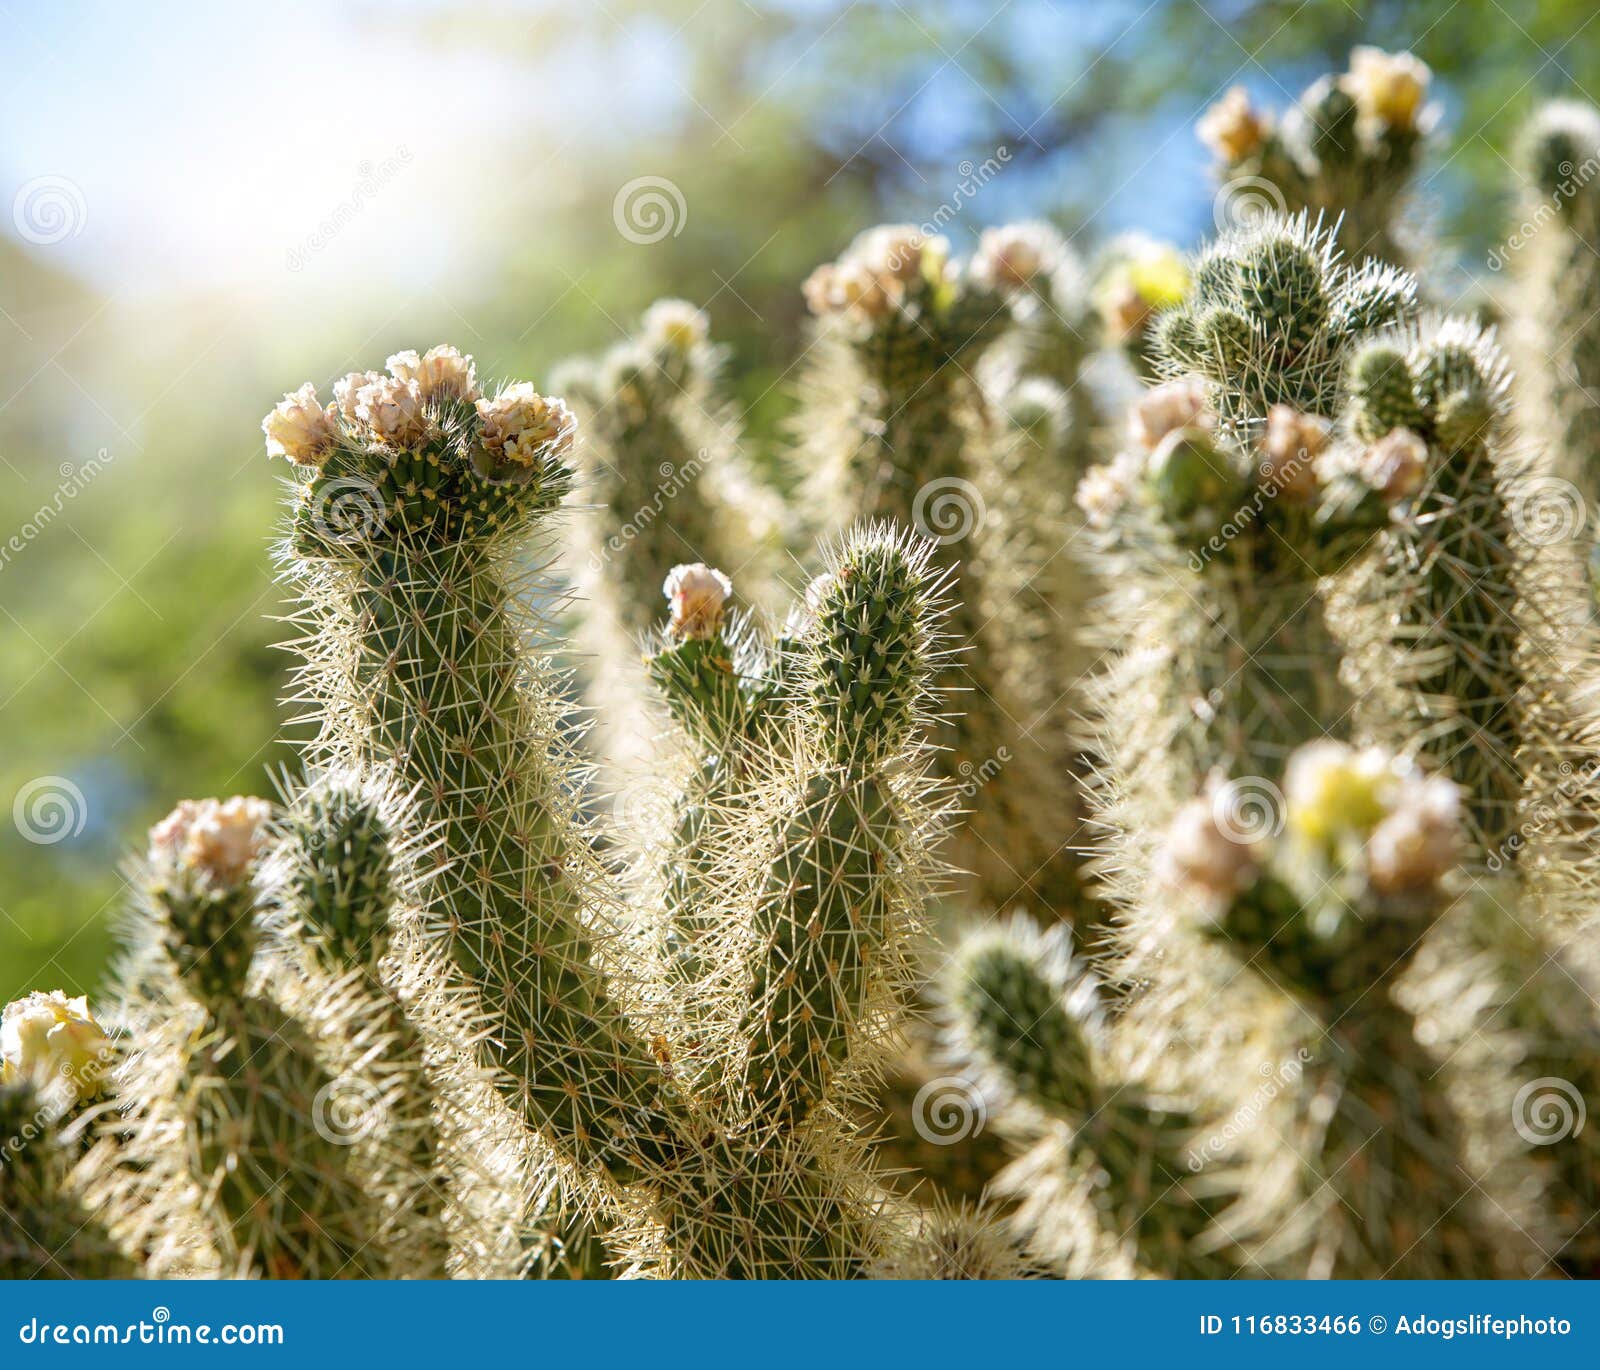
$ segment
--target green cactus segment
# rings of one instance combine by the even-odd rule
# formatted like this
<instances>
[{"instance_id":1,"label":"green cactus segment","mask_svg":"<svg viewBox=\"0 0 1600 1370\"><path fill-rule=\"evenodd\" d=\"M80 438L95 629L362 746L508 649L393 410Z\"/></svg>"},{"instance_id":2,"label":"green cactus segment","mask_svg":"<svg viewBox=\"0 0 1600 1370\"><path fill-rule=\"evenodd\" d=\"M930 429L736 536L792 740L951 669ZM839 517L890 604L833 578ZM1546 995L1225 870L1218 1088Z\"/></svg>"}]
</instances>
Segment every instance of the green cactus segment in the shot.
<instances>
[{"instance_id":1,"label":"green cactus segment","mask_svg":"<svg viewBox=\"0 0 1600 1370\"><path fill-rule=\"evenodd\" d=\"M759 950L747 1021L751 1091L774 1116L802 1119L822 1100L835 1073L860 1042L877 1006L897 985L896 950L914 929L906 920L919 905L915 849L885 769L905 756L924 709L936 655L932 640L940 582L928 565L928 547L900 542L884 528L869 528L848 538L808 597L813 619L806 640L805 697L819 724L819 754L794 808L776 836L776 851L752 916Z\"/></svg>"},{"instance_id":2,"label":"green cactus segment","mask_svg":"<svg viewBox=\"0 0 1600 1370\"><path fill-rule=\"evenodd\" d=\"M947 994L955 1036L976 1066L997 1081L1001 1090L1070 1125L1072 1173L1083 1183L1105 1239L1131 1249L1142 1271L1156 1275L1225 1278L1232 1268L1202 1245L1214 1217L1212 1200L1196 1189L1187 1156L1196 1128L1185 1112L1109 1065L1098 987L1092 974L1072 957L1060 933L1039 934L1019 920L1005 928L975 934L957 953Z\"/></svg>"},{"instance_id":3,"label":"green cactus segment","mask_svg":"<svg viewBox=\"0 0 1600 1370\"><path fill-rule=\"evenodd\" d=\"M823 1095L833 1075L852 1047L854 1034L867 1023L881 972L877 962L896 905L892 895L900 829L889 799L875 778L851 779L829 771L810 780L798 809L778 838L779 849L757 907L756 926L763 952L752 989L752 1008L748 1021L751 1089L776 1115L803 1118Z\"/></svg>"},{"instance_id":4,"label":"green cactus segment","mask_svg":"<svg viewBox=\"0 0 1600 1370\"><path fill-rule=\"evenodd\" d=\"M1392 343L1373 342L1364 346L1351 360L1347 381L1348 401L1346 415L1354 436L1365 442L1376 442L1395 429L1402 428L1415 432L1422 428L1423 416L1404 349Z\"/></svg>"},{"instance_id":5,"label":"green cactus segment","mask_svg":"<svg viewBox=\"0 0 1600 1370\"><path fill-rule=\"evenodd\" d=\"M369 710L361 736L365 761L392 766L416 790L419 812L438 832L453 863L429 888L452 933L454 955L465 976L477 986L493 1022L493 1055L508 1094L532 1121L546 1126L581 1159L598 1162L622 1176L637 1172L636 1144L657 1155L666 1135L660 1131L657 1064L628 1028L593 966L593 941L580 920L590 856L557 767L566 745L550 733L556 706L544 693L550 686L523 659L511 595L480 547L409 543L360 567L358 673Z\"/></svg>"},{"instance_id":6,"label":"green cactus segment","mask_svg":"<svg viewBox=\"0 0 1600 1370\"><path fill-rule=\"evenodd\" d=\"M1505 254L1517 275L1518 289L1512 299L1513 337L1518 362L1519 420L1526 428L1542 470L1574 485L1586 501L1588 545L1600 526L1600 284L1600 111L1583 102L1557 101L1540 108L1524 132L1518 158L1522 196L1521 215L1511 240L1516 255Z\"/></svg>"},{"instance_id":7,"label":"green cactus segment","mask_svg":"<svg viewBox=\"0 0 1600 1370\"><path fill-rule=\"evenodd\" d=\"M1377 669L1395 675L1395 652L1401 656L1400 677L1410 689L1409 707L1392 725L1415 737L1466 793L1474 839L1484 851L1516 856L1508 840L1517 828L1527 780L1529 741L1526 623L1530 612L1523 589L1524 553L1513 519L1499 445L1508 379L1505 364L1487 336L1461 321L1444 321L1367 345L1351 364L1350 378L1352 418L1360 435L1376 442L1389 433L1382 425L1393 417L1428 445L1426 471L1405 518L1387 534L1376 585L1363 592L1379 601L1373 615L1386 621L1394 649Z\"/></svg>"},{"instance_id":8,"label":"green cactus segment","mask_svg":"<svg viewBox=\"0 0 1600 1370\"><path fill-rule=\"evenodd\" d=\"M305 789L287 814L287 905L334 974L354 974L364 1016L384 1050L371 1066L387 1095L380 1147L401 1153L404 1170L416 1180L408 1210L398 1220L412 1228L423 1249L418 1258L442 1272L448 1259L448 1167L440 1153L439 1134L448 1104L428 1067L425 1039L383 977L383 966L391 951L391 921L399 895L401 855L393 822L378 794L351 781L331 779Z\"/></svg>"},{"instance_id":9,"label":"green cactus segment","mask_svg":"<svg viewBox=\"0 0 1600 1370\"><path fill-rule=\"evenodd\" d=\"M25 1082L0 1082L0 1280L65 1279L97 1280L138 1278L139 1268L119 1246L96 1213L75 1190L71 1180L73 1152L51 1119L52 1109L33 1086Z\"/></svg>"},{"instance_id":10,"label":"green cactus segment","mask_svg":"<svg viewBox=\"0 0 1600 1370\"><path fill-rule=\"evenodd\" d=\"M825 735L825 745L836 765L852 769L869 767L904 749L919 718L919 710L928 692L932 667L929 625L941 582L928 565L928 548L898 545L886 529L877 528L845 545L832 570L812 589L814 621L807 644L811 670L805 689Z\"/></svg>"},{"instance_id":11,"label":"green cactus segment","mask_svg":"<svg viewBox=\"0 0 1600 1370\"><path fill-rule=\"evenodd\" d=\"M1156 348L1166 375L1198 374L1213 383L1213 401L1225 419L1239 423L1263 419L1272 404L1286 404L1305 413L1331 418L1340 395L1340 379L1348 349L1367 331L1405 321L1415 312L1416 283L1409 274L1370 265L1355 270L1343 264L1332 232L1303 214L1293 219L1270 218L1227 235L1195 263L1193 289L1185 303L1163 315L1156 332Z\"/></svg>"},{"instance_id":12,"label":"green cactus segment","mask_svg":"<svg viewBox=\"0 0 1600 1370\"><path fill-rule=\"evenodd\" d=\"M193 996L207 1007L223 1005L244 994L259 941L255 892L250 886L228 887L187 878L184 872L167 872L150 893L162 919L161 932L164 947L177 973Z\"/></svg>"},{"instance_id":13,"label":"green cactus segment","mask_svg":"<svg viewBox=\"0 0 1600 1370\"><path fill-rule=\"evenodd\" d=\"M209 1029L188 1060L183 1089L191 1170L225 1251L262 1278L388 1278L427 1272L393 1267L389 1230L399 1217L374 1205L354 1147L370 1129L381 1126L385 1100L363 1079L333 1077L322 1064L314 1042L298 1022L261 997L250 996L218 1008Z\"/></svg>"},{"instance_id":14,"label":"green cactus segment","mask_svg":"<svg viewBox=\"0 0 1600 1370\"><path fill-rule=\"evenodd\" d=\"M388 920L396 898L395 837L378 805L356 786L326 785L309 788L288 818L290 864L288 902L338 966L376 974L379 962L388 950Z\"/></svg>"}]
</instances>

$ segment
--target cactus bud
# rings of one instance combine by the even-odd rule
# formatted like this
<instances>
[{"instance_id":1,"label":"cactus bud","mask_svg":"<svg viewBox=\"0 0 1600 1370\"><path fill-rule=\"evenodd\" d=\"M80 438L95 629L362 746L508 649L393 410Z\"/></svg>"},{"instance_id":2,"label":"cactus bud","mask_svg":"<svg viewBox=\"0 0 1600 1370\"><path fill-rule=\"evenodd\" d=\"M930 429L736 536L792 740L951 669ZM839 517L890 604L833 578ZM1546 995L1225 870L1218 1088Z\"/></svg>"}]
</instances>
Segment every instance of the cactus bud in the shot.
<instances>
[{"instance_id":1,"label":"cactus bud","mask_svg":"<svg viewBox=\"0 0 1600 1370\"><path fill-rule=\"evenodd\" d=\"M1208 108L1197 123L1196 132L1201 141L1224 163L1233 164L1245 160L1260 146L1268 131L1268 121L1255 111L1244 88L1236 85L1230 88L1223 97Z\"/></svg>"},{"instance_id":2,"label":"cactus bud","mask_svg":"<svg viewBox=\"0 0 1600 1370\"><path fill-rule=\"evenodd\" d=\"M1170 432L1150 455L1144 470L1144 487L1165 522L1177 533L1204 536L1238 500L1240 482L1226 454L1220 450L1204 430L1188 428Z\"/></svg>"},{"instance_id":3,"label":"cactus bud","mask_svg":"<svg viewBox=\"0 0 1600 1370\"><path fill-rule=\"evenodd\" d=\"M1353 359L1346 382L1351 427L1356 437L1367 442L1375 442L1394 429L1418 430L1424 425L1424 418L1416 397L1413 378L1405 355L1399 348L1387 342L1374 342L1363 347Z\"/></svg>"},{"instance_id":4,"label":"cactus bud","mask_svg":"<svg viewBox=\"0 0 1600 1370\"><path fill-rule=\"evenodd\" d=\"M1065 253L1065 245L1056 230L1046 223L1034 221L984 229L971 264L971 278L980 285L1003 295L1036 288L1057 268Z\"/></svg>"},{"instance_id":5,"label":"cactus bud","mask_svg":"<svg viewBox=\"0 0 1600 1370\"><path fill-rule=\"evenodd\" d=\"M666 579L662 590L670 605L669 633L680 639L706 640L716 635L721 629L726 601L732 593L732 583L722 572L699 563L676 565Z\"/></svg>"},{"instance_id":6,"label":"cactus bud","mask_svg":"<svg viewBox=\"0 0 1600 1370\"><path fill-rule=\"evenodd\" d=\"M1390 812L1374 829L1367 843L1367 872L1373 888L1384 895L1411 892L1432 888L1454 865L1460 853L1461 800L1459 788L1441 776L1424 777L1411 770L1391 804Z\"/></svg>"},{"instance_id":7,"label":"cactus bud","mask_svg":"<svg viewBox=\"0 0 1600 1370\"><path fill-rule=\"evenodd\" d=\"M1407 428L1395 428L1365 449L1358 458L1357 469L1362 478L1390 503L1407 498L1420 488L1427 472L1427 446L1417 435Z\"/></svg>"},{"instance_id":8,"label":"cactus bud","mask_svg":"<svg viewBox=\"0 0 1600 1370\"><path fill-rule=\"evenodd\" d=\"M313 385L308 381L296 391L286 394L284 398L261 423L270 456L281 456L294 464L313 467L322 465L339 440L332 406L324 408L320 403Z\"/></svg>"},{"instance_id":9,"label":"cactus bud","mask_svg":"<svg viewBox=\"0 0 1600 1370\"><path fill-rule=\"evenodd\" d=\"M67 1107L100 1095L113 1052L107 1035L91 1015L86 997L68 999L61 991L36 992L6 1005L0 1017L0 1082L15 1083L30 1079L44 1095L65 1094Z\"/></svg>"},{"instance_id":10,"label":"cactus bud","mask_svg":"<svg viewBox=\"0 0 1600 1370\"><path fill-rule=\"evenodd\" d=\"M1152 451L1170 434L1180 429L1209 430L1214 424L1214 416L1207 408L1205 386L1196 379L1169 381L1144 393L1131 410L1129 418L1129 435L1134 444L1146 451Z\"/></svg>"},{"instance_id":11,"label":"cactus bud","mask_svg":"<svg viewBox=\"0 0 1600 1370\"><path fill-rule=\"evenodd\" d=\"M1253 881L1257 868L1256 843L1243 833L1236 832L1219 821L1219 791L1210 791L1182 805L1165 831L1155 869L1157 882L1172 888L1193 891L1212 901L1225 902Z\"/></svg>"},{"instance_id":12,"label":"cactus bud","mask_svg":"<svg viewBox=\"0 0 1600 1370\"><path fill-rule=\"evenodd\" d=\"M1279 404L1269 410L1263 445L1262 475L1276 490L1292 499L1307 501L1315 497L1319 487L1316 460L1327 447L1330 427L1326 420L1299 412L1291 406Z\"/></svg>"},{"instance_id":13,"label":"cactus bud","mask_svg":"<svg viewBox=\"0 0 1600 1370\"><path fill-rule=\"evenodd\" d=\"M1390 129L1409 131L1415 129L1431 82L1431 70L1411 52L1388 53L1374 46L1358 46L1351 51L1350 69L1340 84L1354 102L1362 118Z\"/></svg>"},{"instance_id":14,"label":"cactus bud","mask_svg":"<svg viewBox=\"0 0 1600 1370\"><path fill-rule=\"evenodd\" d=\"M235 797L228 800L184 801L151 831L150 856L151 892L166 922L166 945L181 976L204 1000L219 1002L240 995L257 946L257 932L253 915L254 899L248 877L263 849L270 807L261 799Z\"/></svg>"}]
</instances>

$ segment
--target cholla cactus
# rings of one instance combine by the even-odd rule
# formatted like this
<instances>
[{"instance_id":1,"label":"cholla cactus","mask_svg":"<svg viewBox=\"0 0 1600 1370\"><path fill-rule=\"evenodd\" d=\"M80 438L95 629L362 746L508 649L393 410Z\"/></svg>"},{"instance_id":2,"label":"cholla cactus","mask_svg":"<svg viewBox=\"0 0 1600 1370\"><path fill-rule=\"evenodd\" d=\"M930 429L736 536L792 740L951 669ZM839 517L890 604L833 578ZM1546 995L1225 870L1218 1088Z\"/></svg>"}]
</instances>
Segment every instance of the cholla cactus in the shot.
<instances>
[{"instance_id":1,"label":"cholla cactus","mask_svg":"<svg viewBox=\"0 0 1600 1370\"><path fill-rule=\"evenodd\" d=\"M1355 268L1343 264L1334 235L1304 213L1290 219L1266 215L1244 229L1226 234L1199 257L1193 268L1193 286L1183 305L1161 314L1155 327L1155 348L1162 371L1169 376L1198 375L1210 382L1213 402L1225 419L1235 423L1261 422L1272 404L1285 404L1312 415L1332 417L1338 400L1345 359L1364 333L1408 319L1415 310L1416 282L1406 273L1371 262Z\"/></svg>"},{"instance_id":2,"label":"cholla cactus","mask_svg":"<svg viewBox=\"0 0 1600 1370\"><path fill-rule=\"evenodd\" d=\"M1510 1216L1521 1214L1522 1157L1507 1130L1474 1139L1443 1081L1451 1066L1426 1047L1400 983L1417 949L1449 903L1442 882L1458 852L1460 795L1455 786L1388 756L1322 742L1295 754L1282 781L1286 802L1284 834L1253 853L1253 869L1233 878L1234 890L1220 894L1215 882L1185 871L1175 882L1178 894L1189 891L1202 930L1261 971L1314 1025L1303 1049L1310 1054L1287 1096L1286 1161L1245 1158L1236 1177L1240 1198L1227 1223L1253 1262L1273 1274L1306 1276L1479 1277L1536 1270L1541 1255ZM1503 1047L1479 1060L1474 1087L1487 1097L1502 1097L1512 1054Z\"/></svg>"},{"instance_id":3,"label":"cholla cactus","mask_svg":"<svg viewBox=\"0 0 1600 1370\"><path fill-rule=\"evenodd\" d=\"M515 1277L532 1261L551 1275L600 1273L604 1257L597 1236L577 1219L563 1228L517 1206L526 1184L520 1137L471 1060L482 1027L470 998L450 983L449 964L424 922L426 872L434 851L409 796L398 794L386 776L319 775L288 796L263 882L275 911L277 949L292 967L280 980L290 1012L312 1018L312 999L340 980L351 980L362 1003L365 1039L382 1047L362 1068L384 1100L369 1142L417 1177L414 1191L400 1219L424 1260L457 1274L482 1278ZM546 1226L555 1228L554 1240L539 1241Z\"/></svg>"},{"instance_id":4,"label":"cholla cactus","mask_svg":"<svg viewBox=\"0 0 1600 1370\"><path fill-rule=\"evenodd\" d=\"M986 1090L1008 1104L1003 1125L1029 1149L999 1180L1000 1190L1021 1200L1012 1222L1058 1274L1069 1278L1146 1273L1216 1278L1232 1273L1228 1264L1198 1245L1212 1222L1214 1203L1205 1190L1195 1188L1184 1158L1194 1126L1182 1101L1164 1093L1160 1084L1137 1078L1112 1037L1096 976L1072 952L1065 928L1041 933L1021 915L968 937L952 960L945 991L951 1051Z\"/></svg>"},{"instance_id":5,"label":"cholla cactus","mask_svg":"<svg viewBox=\"0 0 1600 1370\"><path fill-rule=\"evenodd\" d=\"M701 562L732 567L760 603L774 578L773 561L785 531L783 506L748 473L740 456L738 424L718 386L723 352L709 340L709 317L684 300L662 299L647 310L635 334L594 361L574 359L563 364L553 379L578 409L584 424L574 449L580 499L599 505L598 516L574 521L571 553L575 582L585 601L578 643L594 661L587 689L603 731L602 750L619 772L617 782L650 754L650 719L641 716L648 701L639 664L639 646L652 625L660 581L674 565Z\"/></svg>"},{"instance_id":6,"label":"cholla cactus","mask_svg":"<svg viewBox=\"0 0 1600 1370\"><path fill-rule=\"evenodd\" d=\"M130 1279L138 1276L140 1267L108 1229L75 1180L76 1147L62 1136L57 1104L43 1096L31 1074L0 1080L0 1279Z\"/></svg>"},{"instance_id":7,"label":"cholla cactus","mask_svg":"<svg viewBox=\"0 0 1600 1370\"><path fill-rule=\"evenodd\" d=\"M1087 475L1077 494L1095 536L1093 554L1100 581L1110 588L1103 617L1111 662L1090 695L1093 748L1110 763L1096 790L1102 809L1123 834L1152 834L1215 767L1227 779L1275 774L1292 748L1338 728L1351 707L1335 668L1340 651L1325 622L1318 584L1370 545L1389 521L1394 494L1333 441L1326 421L1279 404L1252 438L1230 438L1198 380L1171 381L1146 393L1133 410L1125 452ZM1124 850L1109 863L1113 868L1132 857Z\"/></svg>"},{"instance_id":8,"label":"cholla cactus","mask_svg":"<svg viewBox=\"0 0 1600 1370\"><path fill-rule=\"evenodd\" d=\"M1295 107L1278 121L1254 108L1245 89L1233 86L1199 121L1196 132L1218 160L1219 216L1259 212L1264 198L1279 212L1312 211L1338 220L1339 245L1354 262L1371 256L1398 264L1407 258L1398 224L1427 134L1437 114L1426 102L1431 73L1411 52L1387 53L1372 46L1353 49L1348 72L1323 78L1306 90Z\"/></svg>"},{"instance_id":9,"label":"cholla cactus","mask_svg":"<svg viewBox=\"0 0 1600 1370\"><path fill-rule=\"evenodd\" d=\"M1286 801L1277 823L1244 833L1207 798L1178 815L1151 878L1151 906L1165 909L1168 947L1187 957L1200 937L1225 950L1257 985L1258 1004L1280 1007L1203 1039L1147 1035L1141 1016L1107 1016L1091 973L1073 959L1060 933L1040 934L1021 922L974 934L953 961L947 1014L957 1060L1011 1103L1002 1122L1028 1148L1001 1181L1022 1197L1014 1222L1066 1274L1213 1275L1229 1267L1282 1277L1486 1277L1540 1272L1572 1229L1572 1178L1533 1164L1534 1141L1509 1116L1523 1076L1565 1050L1569 1075L1592 1068L1588 1038L1561 1040L1544 1024L1502 1024L1514 962L1477 948L1463 952L1446 880L1460 850L1458 789L1391 755L1320 742L1293 754L1281 784Z\"/></svg>"},{"instance_id":10,"label":"cholla cactus","mask_svg":"<svg viewBox=\"0 0 1600 1370\"><path fill-rule=\"evenodd\" d=\"M1075 807L1067 766L1046 730L1062 690L1031 653L1036 644L1059 642L1041 597L1044 560L1060 543L1008 515L995 425L977 376L989 347L1009 328L1008 296L1028 313L1043 314L1055 240L1036 227L991 239L977 271L952 264L947 241L906 226L884 226L863 233L837 262L819 267L806 284L806 298L820 325L809 349L797 430L803 504L820 530L831 531L862 518L891 518L932 536L941 566L960 569L951 637L966 648L940 682L958 694L963 712L940 742L950 748L942 765L948 777L970 788L970 816L954 836L952 861L974 875L972 895L994 908L1020 900L1068 910L1078 897L1070 815Z\"/></svg>"},{"instance_id":11,"label":"cholla cactus","mask_svg":"<svg viewBox=\"0 0 1600 1370\"><path fill-rule=\"evenodd\" d=\"M270 807L260 799L186 801L152 832L144 905L136 923L119 1014L130 1024L129 1049L116 1081L122 1140L105 1162L114 1172L99 1183L112 1194L113 1230L151 1254L152 1273L247 1273L283 1278L428 1277L444 1273L442 1233L430 1216L431 1170L418 1170L416 1149L404 1133L403 1085L383 1065L391 1046L358 977L305 979L259 954L258 876Z\"/></svg>"},{"instance_id":12,"label":"cholla cactus","mask_svg":"<svg viewBox=\"0 0 1600 1370\"><path fill-rule=\"evenodd\" d=\"M362 774L381 766L409 791L442 856L420 895L427 919L486 1019L481 1052L507 1102L558 1154L541 1173L594 1203L620 1260L686 1275L863 1273L896 1226L848 1112L872 1079L907 991L906 946L918 927L940 815L929 806L918 742L941 652L935 639L941 583L925 547L867 528L833 549L788 645L761 649L784 669L751 692L774 711L772 734L727 803L713 798L685 828L707 853L706 888L716 892L719 936L696 945L688 974L650 963L626 928L663 923L659 906L629 909L576 805L582 775L569 748L567 713L554 669L531 649L518 577L529 539L567 491L571 424L561 403L513 386L495 400L428 394L402 427L373 424L371 402L328 415L333 435L302 468L286 552L306 591L308 629L304 692L322 712L321 757ZM652 665L685 729L703 745L741 727L740 683L719 654L728 584L708 567L684 566L669 581L673 617ZM353 484L370 493L372 518L330 526L327 503ZM399 378L344 386L388 394Z\"/></svg>"},{"instance_id":13,"label":"cholla cactus","mask_svg":"<svg viewBox=\"0 0 1600 1370\"><path fill-rule=\"evenodd\" d=\"M1540 469L1580 491L1591 542L1600 501L1600 299L1600 271L1596 265L1600 234L1600 111L1580 101L1555 101L1540 108L1523 134L1518 162L1522 219L1504 252L1491 260L1497 268L1509 257L1519 283L1509 302L1514 322L1512 340L1518 355L1519 415L1534 443Z\"/></svg>"},{"instance_id":14,"label":"cholla cactus","mask_svg":"<svg viewBox=\"0 0 1600 1370\"><path fill-rule=\"evenodd\" d=\"M1568 673L1580 654L1577 633L1586 616L1570 535L1577 527L1576 509L1512 447L1509 370L1491 335L1464 320L1431 319L1364 343L1347 370L1345 422L1374 478L1403 488L1408 513L1386 535L1382 551L1345 588L1337 616L1363 700L1361 727L1391 745L1416 745L1437 758L1467 794L1468 828L1482 858L1495 868L1517 862L1535 836L1527 828L1536 813L1543 843L1570 844L1591 801L1581 745L1585 709ZM1549 526L1573 512L1571 527Z\"/></svg>"}]
</instances>

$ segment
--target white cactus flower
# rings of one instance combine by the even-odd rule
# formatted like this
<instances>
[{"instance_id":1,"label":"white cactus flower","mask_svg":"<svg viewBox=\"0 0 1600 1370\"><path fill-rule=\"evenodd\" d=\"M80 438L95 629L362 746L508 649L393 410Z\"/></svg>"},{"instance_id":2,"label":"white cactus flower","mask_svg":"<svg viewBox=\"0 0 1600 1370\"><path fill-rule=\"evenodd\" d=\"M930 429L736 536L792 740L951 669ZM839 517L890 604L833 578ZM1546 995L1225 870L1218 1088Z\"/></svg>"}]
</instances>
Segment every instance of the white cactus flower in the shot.
<instances>
[{"instance_id":1,"label":"white cactus flower","mask_svg":"<svg viewBox=\"0 0 1600 1370\"><path fill-rule=\"evenodd\" d=\"M1206 110L1196 126L1196 132L1202 142L1223 162L1231 165L1247 158L1261 145L1268 128L1267 120L1255 111L1244 87L1235 85Z\"/></svg>"},{"instance_id":2,"label":"white cactus flower","mask_svg":"<svg viewBox=\"0 0 1600 1370\"><path fill-rule=\"evenodd\" d=\"M150 860L156 865L191 871L226 889L242 883L250 867L264 848L271 807L264 799L237 796L227 799L183 800L169 815L150 830Z\"/></svg>"},{"instance_id":3,"label":"white cactus flower","mask_svg":"<svg viewBox=\"0 0 1600 1370\"><path fill-rule=\"evenodd\" d=\"M1342 78L1342 86L1355 103L1361 117L1392 128L1408 130L1415 128L1429 89L1431 70L1411 52L1389 53L1372 46L1359 46L1352 49L1349 72Z\"/></svg>"},{"instance_id":4,"label":"white cactus flower","mask_svg":"<svg viewBox=\"0 0 1600 1370\"><path fill-rule=\"evenodd\" d=\"M324 409L318 398L314 385L308 382L289 394L261 421L268 452L301 466L321 466L336 445L339 436L332 405Z\"/></svg>"},{"instance_id":5,"label":"white cactus flower","mask_svg":"<svg viewBox=\"0 0 1600 1370\"><path fill-rule=\"evenodd\" d=\"M414 350L398 353L388 359L386 364L391 374L398 380L415 382L423 399L450 399L460 401L476 401L479 397L473 359L451 346L439 344L420 357Z\"/></svg>"},{"instance_id":6,"label":"white cactus flower","mask_svg":"<svg viewBox=\"0 0 1600 1370\"><path fill-rule=\"evenodd\" d=\"M66 1088L71 1094L70 1103L90 1100L101 1093L112 1054L110 1040L91 1014L85 997L69 998L59 991L36 992L6 1005L0 1017L0 1081L30 1080L45 1090Z\"/></svg>"},{"instance_id":7,"label":"white cactus flower","mask_svg":"<svg viewBox=\"0 0 1600 1370\"><path fill-rule=\"evenodd\" d=\"M726 602L732 593L731 580L720 571L700 563L675 565L665 580L663 591L670 604L669 630L677 637L688 639L709 639L721 628Z\"/></svg>"},{"instance_id":8,"label":"white cactus flower","mask_svg":"<svg viewBox=\"0 0 1600 1370\"><path fill-rule=\"evenodd\" d=\"M491 399L480 398L476 406L481 424L481 439L484 449L502 460L524 466L531 466L551 454L558 455L570 450L576 431L576 419L561 399L541 395L530 382L520 382L507 388Z\"/></svg>"}]
</instances>

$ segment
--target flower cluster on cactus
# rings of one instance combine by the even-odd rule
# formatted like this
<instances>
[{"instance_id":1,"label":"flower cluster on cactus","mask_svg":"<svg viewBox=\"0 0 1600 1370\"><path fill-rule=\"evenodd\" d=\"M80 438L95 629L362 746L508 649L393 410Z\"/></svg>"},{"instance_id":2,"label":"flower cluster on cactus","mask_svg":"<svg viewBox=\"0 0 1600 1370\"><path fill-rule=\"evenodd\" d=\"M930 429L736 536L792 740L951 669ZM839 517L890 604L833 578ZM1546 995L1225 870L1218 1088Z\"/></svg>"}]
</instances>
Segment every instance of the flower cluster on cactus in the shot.
<instances>
[{"instance_id":1,"label":"flower cluster on cactus","mask_svg":"<svg viewBox=\"0 0 1600 1370\"><path fill-rule=\"evenodd\" d=\"M1293 108L1278 120L1255 107L1243 86L1232 87L1196 122L1197 135L1218 160L1219 214L1258 210L1263 193L1279 212L1312 211L1336 220L1340 247L1355 261L1371 256L1398 263L1404 259L1404 237L1399 221L1424 142L1436 119L1436 111L1426 103L1432 73L1410 52L1392 53L1368 46L1354 48L1347 72L1323 77L1307 89Z\"/></svg>"}]
</instances>

